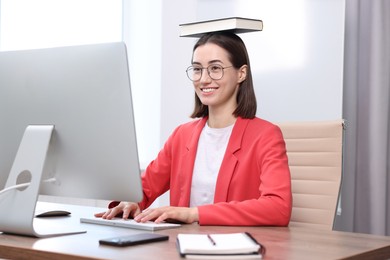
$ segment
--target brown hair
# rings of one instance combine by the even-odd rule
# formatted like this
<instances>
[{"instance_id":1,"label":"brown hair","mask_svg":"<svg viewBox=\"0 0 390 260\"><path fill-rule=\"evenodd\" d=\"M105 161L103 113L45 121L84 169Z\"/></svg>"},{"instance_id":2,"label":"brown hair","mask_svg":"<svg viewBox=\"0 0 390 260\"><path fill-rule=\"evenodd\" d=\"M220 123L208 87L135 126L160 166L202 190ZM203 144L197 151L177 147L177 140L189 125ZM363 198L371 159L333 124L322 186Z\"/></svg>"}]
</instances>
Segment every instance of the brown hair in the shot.
<instances>
[{"instance_id":1,"label":"brown hair","mask_svg":"<svg viewBox=\"0 0 390 260\"><path fill-rule=\"evenodd\" d=\"M240 37L233 33L229 32L218 32L214 33L209 33L202 36L193 47L193 52L200 46L204 45L207 43L212 43L217 45L227 51L229 55L229 61L232 63L233 67L237 69L246 64L248 68L245 80L241 82L239 88L237 96L237 107L233 113L233 116L245 118L254 118L256 114L257 104L253 84L248 53L244 43ZM203 117L208 116L209 113L207 105L203 105L195 92L195 105L193 113L191 114L191 118Z\"/></svg>"}]
</instances>

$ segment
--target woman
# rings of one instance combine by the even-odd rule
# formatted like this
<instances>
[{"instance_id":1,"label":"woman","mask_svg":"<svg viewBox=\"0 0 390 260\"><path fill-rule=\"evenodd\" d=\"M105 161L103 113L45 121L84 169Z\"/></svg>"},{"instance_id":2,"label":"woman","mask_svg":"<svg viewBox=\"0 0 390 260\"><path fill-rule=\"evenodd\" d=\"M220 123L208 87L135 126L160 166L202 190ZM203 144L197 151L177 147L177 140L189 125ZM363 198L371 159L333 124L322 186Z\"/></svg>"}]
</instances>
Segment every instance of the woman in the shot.
<instances>
[{"instance_id":1,"label":"woman","mask_svg":"<svg viewBox=\"0 0 390 260\"><path fill-rule=\"evenodd\" d=\"M123 212L123 218L133 217L138 222L154 221L158 223L164 221L176 221L184 223L197 222L201 225L237 225L245 226L268 225L285 226L289 223L292 205L291 184L290 175L283 137L278 127L255 116L257 108L248 54L244 43L237 35L227 32L205 34L200 38L193 48L192 65L187 70L188 77L193 81L195 92L195 107L191 117L197 119L177 127L167 141L155 160L151 162L142 175L144 198L140 203L124 202L116 203L106 212L96 214L97 217L109 219ZM170 189L170 206L155 208L148 208L156 198Z\"/></svg>"}]
</instances>

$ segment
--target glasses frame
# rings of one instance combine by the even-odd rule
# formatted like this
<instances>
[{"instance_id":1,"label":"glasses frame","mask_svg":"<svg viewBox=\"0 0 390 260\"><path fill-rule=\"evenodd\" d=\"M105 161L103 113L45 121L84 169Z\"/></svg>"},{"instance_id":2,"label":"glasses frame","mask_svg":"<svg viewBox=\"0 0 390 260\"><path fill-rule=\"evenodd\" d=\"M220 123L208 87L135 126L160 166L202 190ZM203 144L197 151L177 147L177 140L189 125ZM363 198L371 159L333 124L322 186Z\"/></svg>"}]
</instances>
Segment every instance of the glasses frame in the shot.
<instances>
[{"instance_id":1,"label":"glasses frame","mask_svg":"<svg viewBox=\"0 0 390 260\"><path fill-rule=\"evenodd\" d=\"M212 64L206 67L207 68L201 67L197 67L195 68L201 69L200 76L198 77L200 78L195 80L190 77L189 72L189 71L194 69L194 66L192 65L187 68L186 71L187 76L191 81L196 82L201 80L203 74L203 70L207 70L208 76L213 80L221 80L224 75L224 69L230 68L234 66L233 65L224 67L218 64ZM210 72L212 67L218 67L222 69L221 77L217 78L214 78L212 75L211 77L211 72Z\"/></svg>"}]
</instances>

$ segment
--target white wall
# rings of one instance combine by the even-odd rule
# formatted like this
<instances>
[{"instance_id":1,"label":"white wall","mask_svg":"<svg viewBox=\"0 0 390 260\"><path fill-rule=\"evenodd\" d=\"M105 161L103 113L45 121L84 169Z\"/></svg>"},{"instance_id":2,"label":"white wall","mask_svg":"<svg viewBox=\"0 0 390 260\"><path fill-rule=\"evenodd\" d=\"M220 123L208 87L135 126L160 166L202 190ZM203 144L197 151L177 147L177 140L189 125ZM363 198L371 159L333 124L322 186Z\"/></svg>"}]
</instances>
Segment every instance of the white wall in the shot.
<instances>
[{"instance_id":1,"label":"white wall","mask_svg":"<svg viewBox=\"0 0 390 260\"><path fill-rule=\"evenodd\" d=\"M130 67L130 74L133 92L135 116L137 121L138 147L140 156L141 167L145 167L157 154L166 139L175 126L188 120L192 107L192 87L185 74L185 69L189 66L193 42L179 37L179 24L187 19L194 20L196 0L170 0L166 1L158 0L124 0L125 7L124 16L124 39L127 44Z\"/></svg>"},{"instance_id":2,"label":"white wall","mask_svg":"<svg viewBox=\"0 0 390 260\"><path fill-rule=\"evenodd\" d=\"M179 37L179 24L188 22L232 16L239 16L262 19L264 23L264 31L240 35L246 43L250 57L258 104L258 116L273 121L289 121L338 119L342 117L342 88L344 36L344 20L345 0L185 0L129 0L131 12L130 22L133 34L127 36L130 48L130 63L137 121L137 131L142 133L139 142L141 164L144 166L154 158L172 131L177 125L188 121L193 107L194 94L191 83L185 75L185 70L190 64L192 49L195 39ZM165 198L162 203L168 203Z\"/></svg>"},{"instance_id":3,"label":"white wall","mask_svg":"<svg viewBox=\"0 0 390 260\"><path fill-rule=\"evenodd\" d=\"M260 33L241 34L246 44L250 55L256 92L259 103L258 116L274 121L289 120L313 120L332 119L341 117L342 109L342 86L344 35L344 1L340 0L276 0L216 1L201 0L198 9L199 19L208 19L227 16L239 16L262 19L264 23L264 30ZM227 3L227 8L220 8Z\"/></svg>"},{"instance_id":4,"label":"white wall","mask_svg":"<svg viewBox=\"0 0 390 260\"><path fill-rule=\"evenodd\" d=\"M130 71L130 79L132 86L133 103L136 123L136 128L139 153L140 155L141 167L144 168L147 162L152 159L160 148L160 143L159 134L161 129L160 122L161 84L161 48L162 42L161 38L162 32L162 27L161 23L162 11L161 2L152 0L139 1L133 0L124 0L124 11L123 38L127 45Z\"/></svg>"}]
</instances>

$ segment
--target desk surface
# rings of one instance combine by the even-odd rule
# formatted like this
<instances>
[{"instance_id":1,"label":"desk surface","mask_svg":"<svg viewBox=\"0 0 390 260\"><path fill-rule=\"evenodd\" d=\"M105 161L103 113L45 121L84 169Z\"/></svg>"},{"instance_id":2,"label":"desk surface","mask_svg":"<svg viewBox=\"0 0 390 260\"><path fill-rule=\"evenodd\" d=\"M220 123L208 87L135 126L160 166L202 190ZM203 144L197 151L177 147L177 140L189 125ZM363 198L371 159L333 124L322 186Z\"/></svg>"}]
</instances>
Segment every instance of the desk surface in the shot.
<instances>
[{"instance_id":1,"label":"desk surface","mask_svg":"<svg viewBox=\"0 0 390 260\"><path fill-rule=\"evenodd\" d=\"M266 247L266 256L262 259L300 259L339 259L343 258L364 259L390 259L390 237L334 231L328 231L295 227L237 227L215 226L200 226L196 224L184 225L179 228L164 230L155 232L169 235L169 241L159 242L122 248L99 245L98 239L133 234L147 231L80 223L78 218L88 216L103 209L99 208L38 202L38 207L54 207L58 209L66 209L72 212L72 217L60 217L44 219L43 222L48 221L51 225L54 221L61 225L79 226L88 231L83 234L60 236L40 239L36 238L4 234L0 234L0 257L14 259L86 259L90 258L101 259L167 259L171 260L182 259L179 255L176 248L176 237L178 233L218 233L249 232Z\"/></svg>"}]
</instances>

